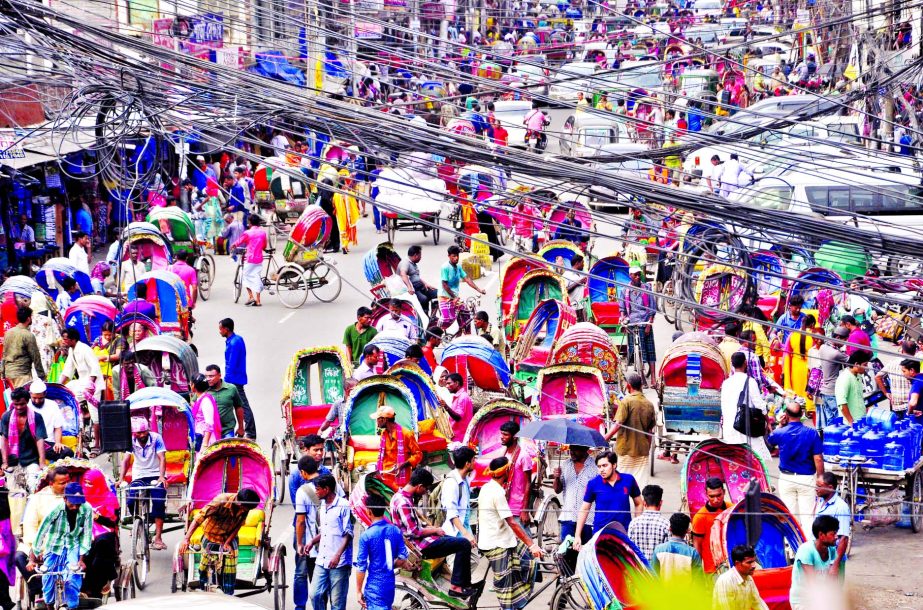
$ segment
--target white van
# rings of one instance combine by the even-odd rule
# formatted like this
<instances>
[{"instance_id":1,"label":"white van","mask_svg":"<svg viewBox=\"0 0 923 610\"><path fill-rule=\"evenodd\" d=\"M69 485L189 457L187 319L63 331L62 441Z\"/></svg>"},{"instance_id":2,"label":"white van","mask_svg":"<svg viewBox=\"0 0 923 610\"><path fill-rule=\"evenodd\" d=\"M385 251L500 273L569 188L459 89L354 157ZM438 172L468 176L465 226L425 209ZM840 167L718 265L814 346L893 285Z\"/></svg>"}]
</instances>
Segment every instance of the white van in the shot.
<instances>
[{"instance_id":1,"label":"white van","mask_svg":"<svg viewBox=\"0 0 923 610\"><path fill-rule=\"evenodd\" d=\"M496 118L508 133L508 145L512 147L525 147L525 137L526 129L524 123L525 118L532 109L532 103L528 101L516 100L499 100L494 103L494 114Z\"/></svg>"},{"instance_id":2,"label":"white van","mask_svg":"<svg viewBox=\"0 0 923 610\"><path fill-rule=\"evenodd\" d=\"M555 74L550 88L549 95L552 99L561 101L572 102L577 99L577 93L582 91L590 99L592 92L602 88L590 77L600 70L599 65L594 62L572 62L563 65Z\"/></svg>"},{"instance_id":3,"label":"white van","mask_svg":"<svg viewBox=\"0 0 923 610\"><path fill-rule=\"evenodd\" d=\"M560 138L560 153L565 156L580 157L590 157L617 154L632 154L648 150L645 145L631 142L625 122L618 119L584 113L579 113L570 116L566 119L562 128Z\"/></svg>"}]
</instances>

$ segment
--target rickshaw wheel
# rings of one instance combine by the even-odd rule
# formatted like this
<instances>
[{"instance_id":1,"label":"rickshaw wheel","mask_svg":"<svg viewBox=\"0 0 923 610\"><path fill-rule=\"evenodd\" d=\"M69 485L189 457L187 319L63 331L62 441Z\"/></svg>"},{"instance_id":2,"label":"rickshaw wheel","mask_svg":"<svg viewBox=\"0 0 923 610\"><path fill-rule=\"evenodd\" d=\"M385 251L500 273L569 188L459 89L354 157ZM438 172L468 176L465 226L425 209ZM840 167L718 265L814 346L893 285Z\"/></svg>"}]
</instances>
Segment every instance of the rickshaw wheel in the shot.
<instances>
[{"instance_id":1,"label":"rickshaw wheel","mask_svg":"<svg viewBox=\"0 0 923 610\"><path fill-rule=\"evenodd\" d=\"M342 282L341 277L337 269L327 262L321 261L311 267L308 273L308 286L315 297L320 301L329 303L335 301L340 294L342 287Z\"/></svg>"},{"instance_id":2,"label":"rickshaw wheel","mask_svg":"<svg viewBox=\"0 0 923 610\"><path fill-rule=\"evenodd\" d=\"M544 509L542 512L542 516L537 525L536 540L543 551L550 553L554 551L560 542L561 536L559 516L562 507L558 499L553 496L542 502Z\"/></svg>"},{"instance_id":3,"label":"rickshaw wheel","mask_svg":"<svg viewBox=\"0 0 923 610\"><path fill-rule=\"evenodd\" d=\"M432 237L434 245L439 245L440 236L439 217L438 215L433 218Z\"/></svg>"},{"instance_id":4,"label":"rickshaw wheel","mask_svg":"<svg viewBox=\"0 0 923 610\"><path fill-rule=\"evenodd\" d=\"M280 443L275 438L272 442L271 453L271 462L273 470L274 486L273 502L277 505L283 503L285 498L285 491L286 483L284 469L282 462L285 453Z\"/></svg>"},{"instance_id":5,"label":"rickshaw wheel","mask_svg":"<svg viewBox=\"0 0 923 610\"><path fill-rule=\"evenodd\" d=\"M286 575L284 563L284 550L280 549L277 564L272 576L274 610L284 610L285 606L287 585L286 582Z\"/></svg>"},{"instance_id":6,"label":"rickshaw wheel","mask_svg":"<svg viewBox=\"0 0 923 610\"><path fill-rule=\"evenodd\" d=\"M134 583L138 589L143 591L146 587L150 566L150 547L146 528L144 524L140 519L136 519L132 525L131 542L131 547L133 562L133 567Z\"/></svg>"},{"instance_id":7,"label":"rickshaw wheel","mask_svg":"<svg viewBox=\"0 0 923 610\"><path fill-rule=\"evenodd\" d=\"M234 278L234 302L237 303L242 293L242 284L243 262L242 257L240 263L237 265Z\"/></svg>"},{"instance_id":8,"label":"rickshaw wheel","mask_svg":"<svg viewBox=\"0 0 923 610\"><path fill-rule=\"evenodd\" d=\"M280 271L276 283L276 291L284 306L291 309L296 309L305 303L308 295L308 287L303 269L293 264L287 264Z\"/></svg>"},{"instance_id":9,"label":"rickshaw wheel","mask_svg":"<svg viewBox=\"0 0 923 610\"><path fill-rule=\"evenodd\" d=\"M210 290L212 278L211 264L206 258L200 258L196 266L197 268L198 292L199 295L203 301L208 301L210 294Z\"/></svg>"},{"instance_id":10,"label":"rickshaw wheel","mask_svg":"<svg viewBox=\"0 0 923 610\"><path fill-rule=\"evenodd\" d=\"M125 574L119 576L119 586L115 589L117 601L124 601L130 599L134 599L136 596L136 589L135 580L133 575L134 567L134 562L131 564L123 567Z\"/></svg>"},{"instance_id":11,"label":"rickshaw wheel","mask_svg":"<svg viewBox=\"0 0 923 610\"><path fill-rule=\"evenodd\" d=\"M391 218L387 218L387 231L388 241L393 243L396 235L398 219L396 215L395 217Z\"/></svg>"},{"instance_id":12,"label":"rickshaw wheel","mask_svg":"<svg viewBox=\"0 0 923 610\"><path fill-rule=\"evenodd\" d=\"M581 581L580 576L573 576L559 582L552 597L550 604L550 610L583 610L591 606L590 600L588 600Z\"/></svg>"},{"instance_id":13,"label":"rickshaw wheel","mask_svg":"<svg viewBox=\"0 0 923 610\"><path fill-rule=\"evenodd\" d=\"M395 586L395 592L394 603L392 607L396 610L429 610L430 606L421 594L404 583L398 582Z\"/></svg>"},{"instance_id":14,"label":"rickshaw wheel","mask_svg":"<svg viewBox=\"0 0 923 610\"><path fill-rule=\"evenodd\" d=\"M919 509L920 504L923 503L923 471L918 470L913 476L912 483L907 485L906 497L908 501L913 503L912 506L918 507L912 510L911 523L911 528L914 533L919 533L923 528L923 516Z\"/></svg>"}]
</instances>

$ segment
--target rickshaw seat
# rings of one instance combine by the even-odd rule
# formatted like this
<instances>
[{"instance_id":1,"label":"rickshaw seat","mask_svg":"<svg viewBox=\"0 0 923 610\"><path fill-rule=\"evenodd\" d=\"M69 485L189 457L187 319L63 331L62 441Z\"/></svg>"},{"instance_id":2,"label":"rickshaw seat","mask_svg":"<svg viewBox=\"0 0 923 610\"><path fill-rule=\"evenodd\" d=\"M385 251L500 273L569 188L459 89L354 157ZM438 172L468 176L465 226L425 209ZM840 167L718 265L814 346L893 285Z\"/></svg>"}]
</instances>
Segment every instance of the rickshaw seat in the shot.
<instances>
[{"instance_id":1,"label":"rickshaw seat","mask_svg":"<svg viewBox=\"0 0 923 610\"><path fill-rule=\"evenodd\" d=\"M247 546L257 546L261 543L265 520L265 512L261 509L251 509L248 513L244 526L240 530L238 534L238 544L240 547ZM200 544L203 536L203 528L199 526L193 534L191 540L191 544ZM201 509L195 509L190 516L194 519L198 514Z\"/></svg>"},{"instance_id":2,"label":"rickshaw seat","mask_svg":"<svg viewBox=\"0 0 923 610\"><path fill-rule=\"evenodd\" d=\"M434 430L432 433L424 435L420 435L418 442L420 449L424 455L435 452L443 452L447 450L447 439L440 434L439 432Z\"/></svg>"},{"instance_id":3,"label":"rickshaw seat","mask_svg":"<svg viewBox=\"0 0 923 610\"><path fill-rule=\"evenodd\" d=\"M78 443L78 438L74 436L62 436L62 444L76 452L76 450Z\"/></svg>"},{"instance_id":4,"label":"rickshaw seat","mask_svg":"<svg viewBox=\"0 0 923 610\"><path fill-rule=\"evenodd\" d=\"M597 325L601 327L614 326L620 324L620 307L618 302L593 302L591 305L591 310Z\"/></svg>"},{"instance_id":5,"label":"rickshaw seat","mask_svg":"<svg viewBox=\"0 0 923 610\"><path fill-rule=\"evenodd\" d=\"M184 450L178 451L167 451L165 456L166 460L166 478L168 484L176 484L188 482L188 476L190 464L190 459L189 451Z\"/></svg>"},{"instance_id":6,"label":"rickshaw seat","mask_svg":"<svg viewBox=\"0 0 923 610\"><path fill-rule=\"evenodd\" d=\"M291 416L293 429L297 437L301 437L311 434L315 434L323 423L330 408L330 405L325 404L323 405L300 405L291 407Z\"/></svg>"}]
</instances>

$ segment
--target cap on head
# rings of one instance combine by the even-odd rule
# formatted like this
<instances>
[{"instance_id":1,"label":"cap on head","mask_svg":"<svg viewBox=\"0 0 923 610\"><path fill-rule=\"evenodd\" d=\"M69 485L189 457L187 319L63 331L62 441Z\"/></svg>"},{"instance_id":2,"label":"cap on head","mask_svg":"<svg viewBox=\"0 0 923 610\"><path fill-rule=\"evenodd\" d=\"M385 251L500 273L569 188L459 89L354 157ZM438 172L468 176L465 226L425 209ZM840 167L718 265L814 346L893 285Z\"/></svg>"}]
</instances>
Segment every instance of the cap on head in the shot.
<instances>
[{"instance_id":1,"label":"cap on head","mask_svg":"<svg viewBox=\"0 0 923 610\"><path fill-rule=\"evenodd\" d=\"M42 394L46 393L47 389L46 385L43 381L36 379L38 380L33 380L29 387L30 394Z\"/></svg>"},{"instance_id":2,"label":"cap on head","mask_svg":"<svg viewBox=\"0 0 923 610\"><path fill-rule=\"evenodd\" d=\"M150 426L148 420L144 418L140 417L131 417L131 429L133 434L138 433L147 432L150 430Z\"/></svg>"},{"instance_id":3,"label":"cap on head","mask_svg":"<svg viewBox=\"0 0 923 610\"><path fill-rule=\"evenodd\" d=\"M629 267L629 275L632 275L637 273L639 274L643 272L643 270L641 266L636 262L632 262Z\"/></svg>"},{"instance_id":4,"label":"cap on head","mask_svg":"<svg viewBox=\"0 0 923 610\"><path fill-rule=\"evenodd\" d=\"M386 405L382 405L377 408L376 412L371 415L370 418L373 419L383 418L392 419L392 420L396 418L395 410L391 407Z\"/></svg>"},{"instance_id":5,"label":"cap on head","mask_svg":"<svg viewBox=\"0 0 923 610\"><path fill-rule=\"evenodd\" d=\"M66 485L64 494L65 496L65 500L70 503L76 505L80 505L86 502L86 499L83 488L79 482L71 482Z\"/></svg>"}]
</instances>

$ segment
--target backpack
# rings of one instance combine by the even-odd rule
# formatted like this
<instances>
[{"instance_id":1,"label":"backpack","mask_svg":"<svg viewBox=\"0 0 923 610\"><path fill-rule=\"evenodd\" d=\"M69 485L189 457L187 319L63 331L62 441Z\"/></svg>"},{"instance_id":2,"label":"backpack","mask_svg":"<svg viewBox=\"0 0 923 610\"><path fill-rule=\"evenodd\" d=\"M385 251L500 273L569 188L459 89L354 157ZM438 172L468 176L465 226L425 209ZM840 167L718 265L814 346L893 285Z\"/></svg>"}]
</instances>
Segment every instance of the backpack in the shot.
<instances>
[{"instance_id":1,"label":"backpack","mask_svg":"<svg viewBox=\"0 0 923 610\"><path fill-rule=\"evenodd\" d=\"M447 512L441 501L442 490L447 481L453 480L449 476L445 476L433 489L426 497L426 505L418 508L424 519L433 527L441 527L447 517ZM461 489L463 482L458 485Z\"/></svg>"}]
</instances>

